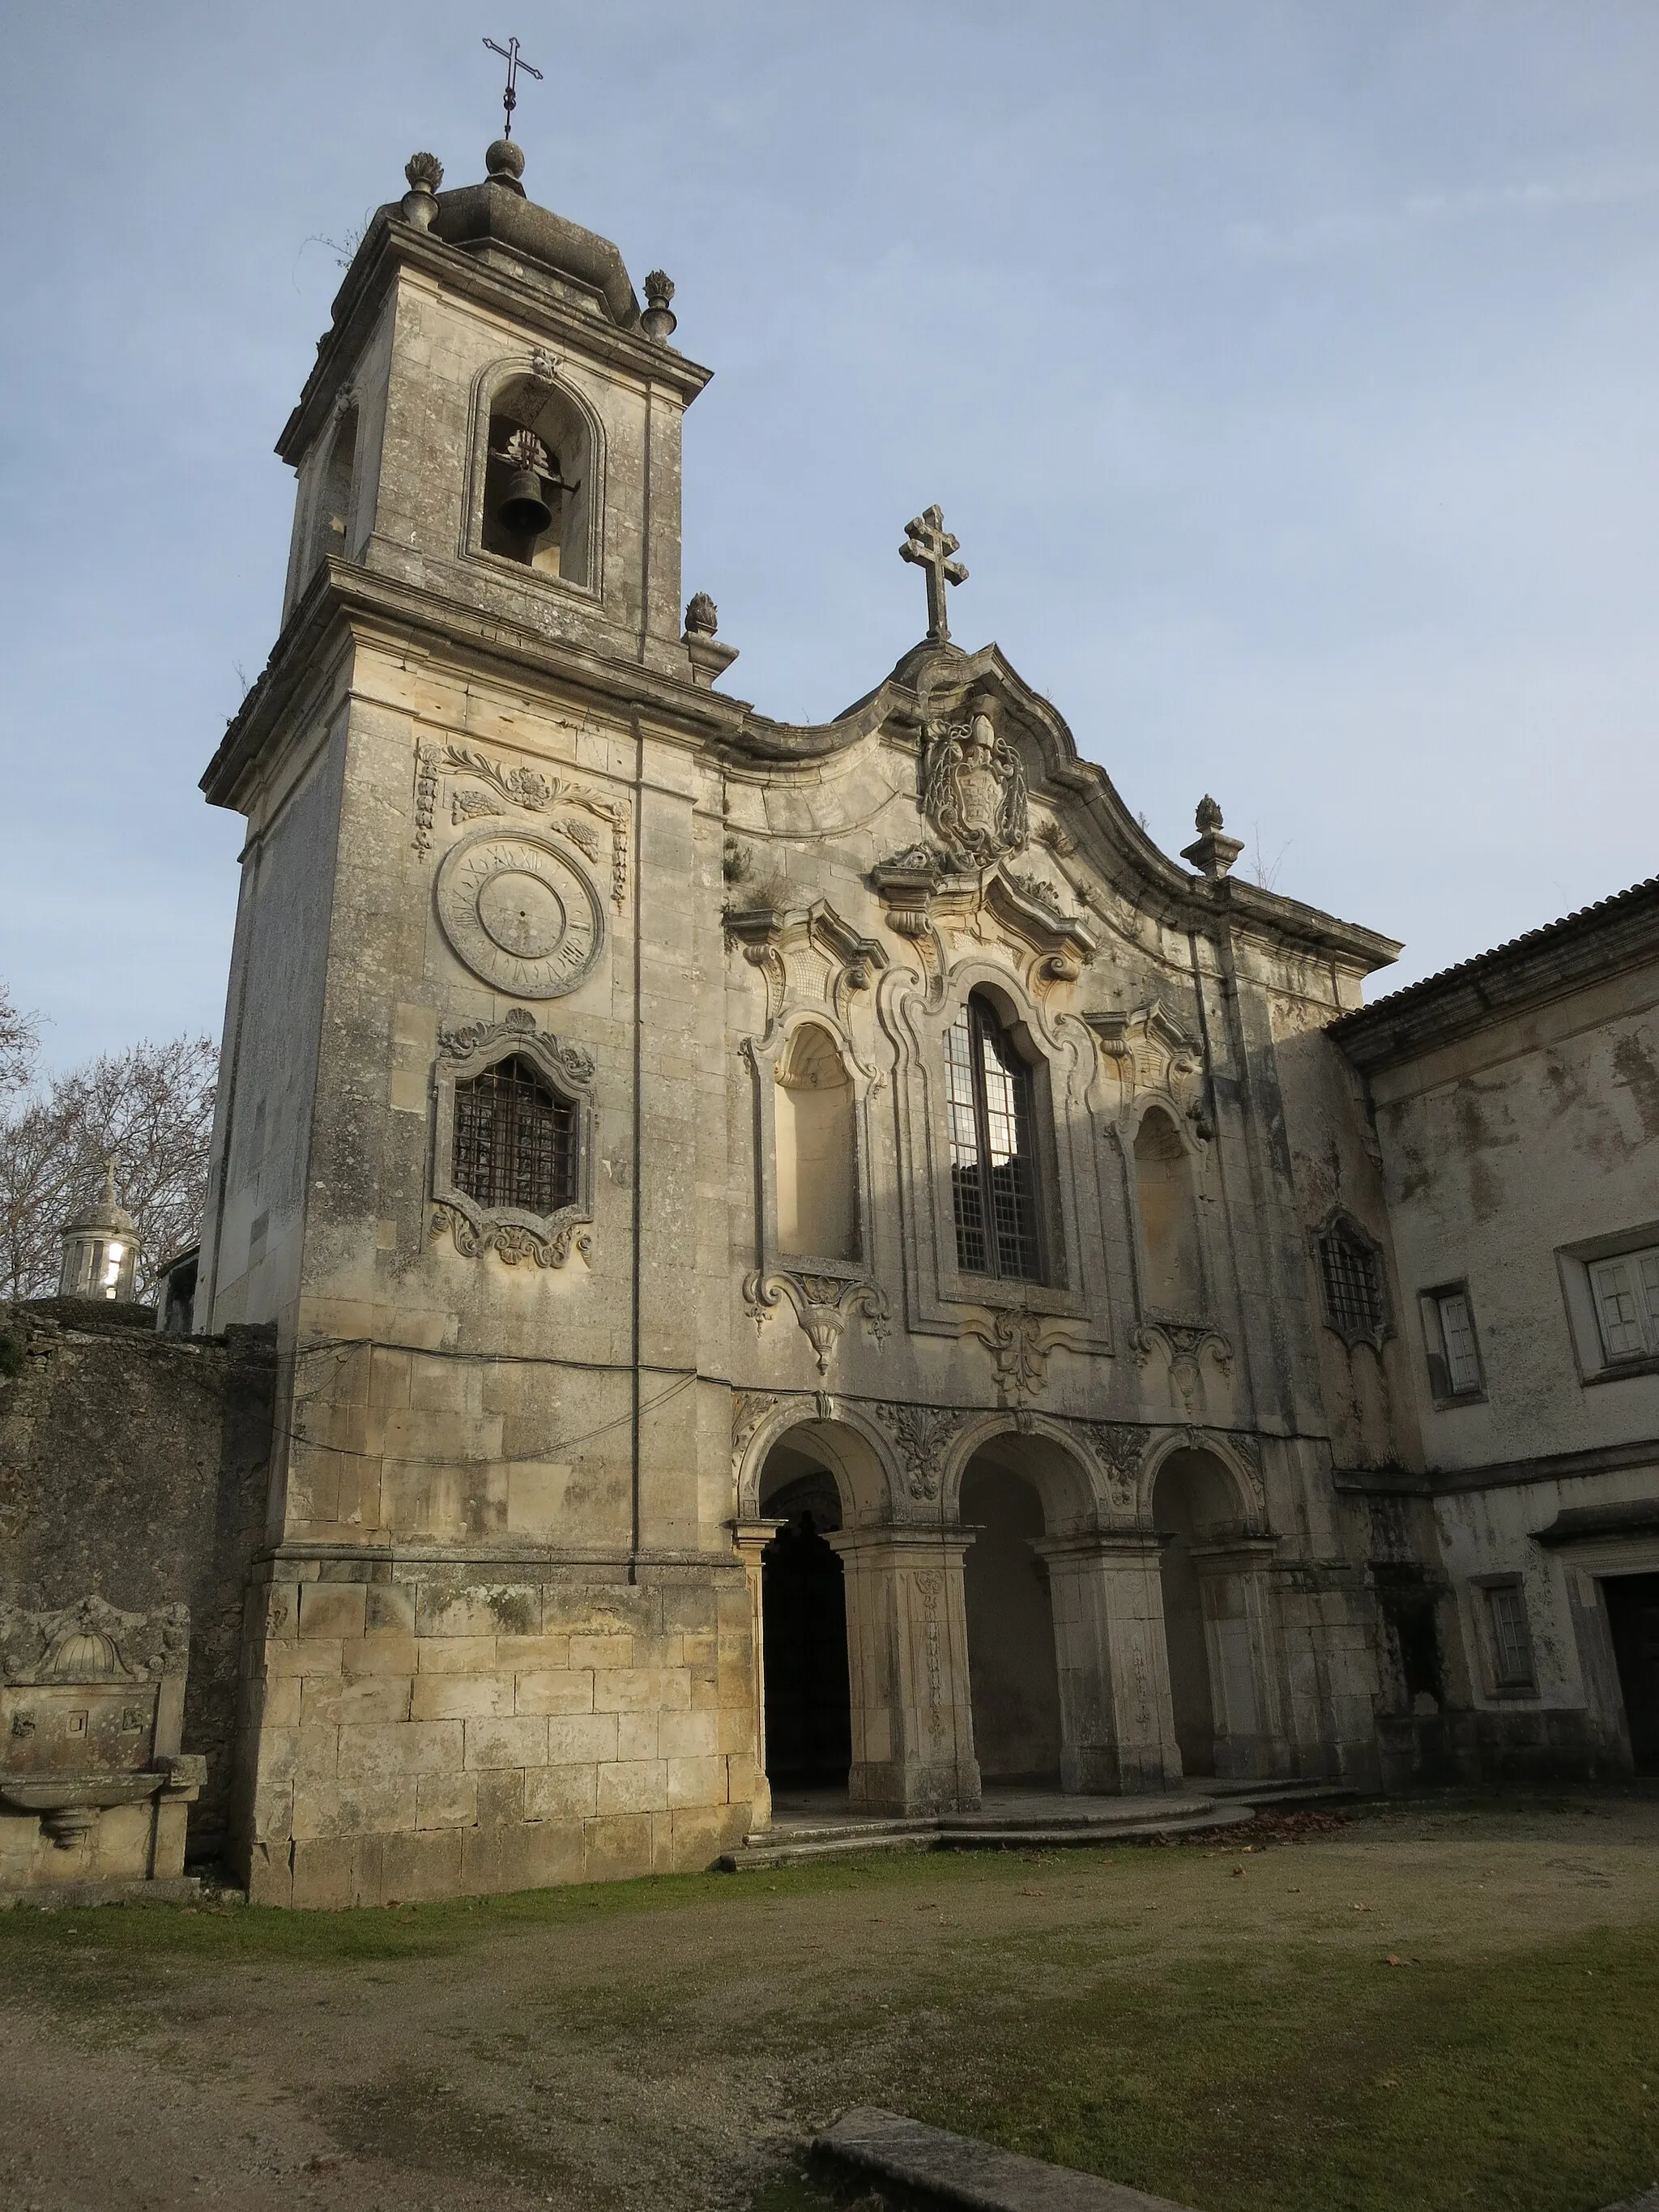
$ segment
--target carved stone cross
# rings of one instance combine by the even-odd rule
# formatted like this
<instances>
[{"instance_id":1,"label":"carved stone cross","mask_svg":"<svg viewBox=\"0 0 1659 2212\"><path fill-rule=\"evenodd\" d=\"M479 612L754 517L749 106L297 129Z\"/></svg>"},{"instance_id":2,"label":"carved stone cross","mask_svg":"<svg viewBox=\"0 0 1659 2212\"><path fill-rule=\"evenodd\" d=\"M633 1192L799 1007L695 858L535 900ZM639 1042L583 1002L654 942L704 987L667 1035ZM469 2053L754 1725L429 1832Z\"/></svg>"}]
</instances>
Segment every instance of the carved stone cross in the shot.
<instances>
[{"instance_id":1,"label":"carved stone cross","mask_svg":"<svg viewBox=\"0 0 1659 2212\"><path fill-rule=\"evenodd\" d=\"M905 526L905 541L899 549L902 560L925 568L927 582L928 616L927 642L946 643L950 635L945 604L945 584L958 585L969 577L967 566L951 557L958 550L958 540L945 530L941 508L935 504Z\"/></svg>"}]
</instances>

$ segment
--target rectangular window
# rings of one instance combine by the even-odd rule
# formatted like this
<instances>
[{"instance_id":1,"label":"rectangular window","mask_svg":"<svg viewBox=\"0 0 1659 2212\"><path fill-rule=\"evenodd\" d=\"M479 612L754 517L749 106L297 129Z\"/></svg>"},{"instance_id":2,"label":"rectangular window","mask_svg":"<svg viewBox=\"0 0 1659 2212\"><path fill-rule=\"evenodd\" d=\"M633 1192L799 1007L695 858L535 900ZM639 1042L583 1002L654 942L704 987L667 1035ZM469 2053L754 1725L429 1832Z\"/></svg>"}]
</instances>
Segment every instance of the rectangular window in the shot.
<instances>
[{"instance_id":1,"label":"rectangular window","mask_svg":"<svg viewBox=\"0 0 1659 2212\"><path fill-rule=\"evenodd\" d=\"M1437 1400L1483 1395L1483 1376L1470 1299L1466 1285L1456 1284L1424 1293L1421 1306L1431 1390Z\"/></svg>"},{"instance_id":2,"label":"rectangular window","mask_svg":"<svg viewBox=\"0 0 1659 2212\"><path fill-rule=\"evenodd\" d=\"M1495 1682L1498 1687L1532 1687L1535 1674L1522 1589L1518 1582L1488 1586L1486 1592L1492 1650Z\"/></svg>"},{"instance_id":3,"label":"rectangular window","mask_svg":"<svg viewBox=\"0 0 1659 2212\"><path fill-rule=\"evenodd\" d=\"M1608 1363L1659 1353L1659 1246L1590 1263L1589 1273L1603 1351Z\"/></svg>"}]
</instances>

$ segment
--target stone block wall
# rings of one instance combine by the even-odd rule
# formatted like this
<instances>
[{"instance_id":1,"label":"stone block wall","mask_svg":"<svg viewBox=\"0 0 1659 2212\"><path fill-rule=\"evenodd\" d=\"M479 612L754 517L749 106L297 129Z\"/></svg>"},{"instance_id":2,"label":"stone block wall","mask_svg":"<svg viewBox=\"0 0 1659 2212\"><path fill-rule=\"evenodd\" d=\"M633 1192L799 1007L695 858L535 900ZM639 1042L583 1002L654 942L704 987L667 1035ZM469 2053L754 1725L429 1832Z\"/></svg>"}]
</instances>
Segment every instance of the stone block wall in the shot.
<instances>
[{"instance_id":1,"label":"stone block wall","mask_svg":"<svg viewBox=\"0 0 1659 2212\"><path fill-rule=\"evenodd\" d=\"M191 1856L216 1856L228 1838L237 1755L239 1662L245 1591L253 1556L264 1539L276 1364L274 1329L238 1327L211 1339L157 1335L149 1310L55 1298L0 1309L0 1336L11 1349L0 1368L0 1604L46 1612L95 1596L128 1613L147 1614L181 1603L191 1616L182 1751L206 1755L207 1783L190 1816Z\"/></svg>"},{"instance_id":2,"label":"stone block wall","mask_svg":"<svg viewBox=\"0 0 1659 2212\"><path fill-rule=\"evenodd\" d=\"M751 1597L740 1565L641 1565L636 1583L571 1568L277 1556L250 1594L248 1650L258 1729L247 1872L253 1900L316 1908L431 1898L706 1867L747 1832L757 1786Z\"/></svg>"}]
</instances>

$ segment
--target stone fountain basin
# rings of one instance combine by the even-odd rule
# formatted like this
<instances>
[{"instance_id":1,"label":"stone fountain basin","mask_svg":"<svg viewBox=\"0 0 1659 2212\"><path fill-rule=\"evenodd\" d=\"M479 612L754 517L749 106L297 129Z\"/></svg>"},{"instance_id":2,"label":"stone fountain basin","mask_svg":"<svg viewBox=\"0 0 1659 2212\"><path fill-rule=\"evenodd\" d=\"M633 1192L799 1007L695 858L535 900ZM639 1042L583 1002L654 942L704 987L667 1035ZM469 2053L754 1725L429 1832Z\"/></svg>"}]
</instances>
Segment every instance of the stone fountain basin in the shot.
<instances>
[{"instance_id":1,"label":"stone fountain basin","mask_svg":"<svg viewBox=\"0 0 1659 2212\"><path fill-rule=\"evenodd\" d=\"M16 1811L40 1814L72 1809L100 1810L142 1802L163 1791L195 1793L204 1778L204 1760L186 1754L150 1769L136 1771L58 1778L0 1778L0 1802Z\"/></svg>"}]
</instances>

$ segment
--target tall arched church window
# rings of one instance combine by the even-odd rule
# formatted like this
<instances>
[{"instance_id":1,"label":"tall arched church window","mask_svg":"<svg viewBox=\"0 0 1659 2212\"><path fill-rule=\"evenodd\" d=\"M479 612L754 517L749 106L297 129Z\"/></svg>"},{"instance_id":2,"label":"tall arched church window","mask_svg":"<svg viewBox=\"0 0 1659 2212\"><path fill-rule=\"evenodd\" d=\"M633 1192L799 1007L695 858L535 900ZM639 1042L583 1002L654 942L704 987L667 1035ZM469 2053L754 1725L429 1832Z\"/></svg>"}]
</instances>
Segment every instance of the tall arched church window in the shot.
<instances>
[{"instance_id":1,"label":"tall arched church window","mask_svg":"<svg viewBox=\"0 0 1659 2212\"><path fill-rule=\"evenodd\" d=\"M840 1051L826 1030L809 1023L796 1030L778 1066L775 1123L779 1247L785 1255L850 1261L858 1258L854 1091Z\"/></svg>"},{"instance_id":2,"label":"tall arched church window","mask_svg":"<svg viewBox=\"0 0 1659 2212\"><path fill-rule=\"evenodd\" d=\"M489 422L481 539L483 550L582 586L588 582L588 544L592 467L592 441L586 420L570 398L562 392L520 378L495 395Z\"/></svg>"},{"instance_id":3,"label":"tall arched church window","mask_svg":"<svg viewBox=\"0 0 1659 2212\"><path fill-rule=\"evenodd\" d=\"M1190 1157L1170 1116L1155 1107L1144 1115L1133 1146L1136 1193L1147 1273L1146 1296L1150 1306L1172 1315L1199 1316L1204 1304L1197 1208Z\"/></svg>"},{"instance_id":4,"label":"tall arched church window","mask_svg":"<svg viewBox=\"0 0 1659 2212\"><path fill-rule=\"evenodd\" d=\"M951 1126L951 1169L958 1268L966 1273L1030 1280L1042 1279L1042 1257L1035 1148L1032 1074L988 1002L975 994L968 1000L946 1034L947 1092Z\"/></svg>"},{"instance_id":5,"label":"tall arched church window","mask_svg":"<svg viewBox=\"0 0 1659 2212\"><path fill-rule=\"evenodd\" d=\"M578 1115L574 1104L557 1097L528 1061L515 1054L454 1085L453 1179L453 1186L486 1210L517 1209L545 1218L575 1202L578 1191Z\"/></svg>"}]
</instances>

